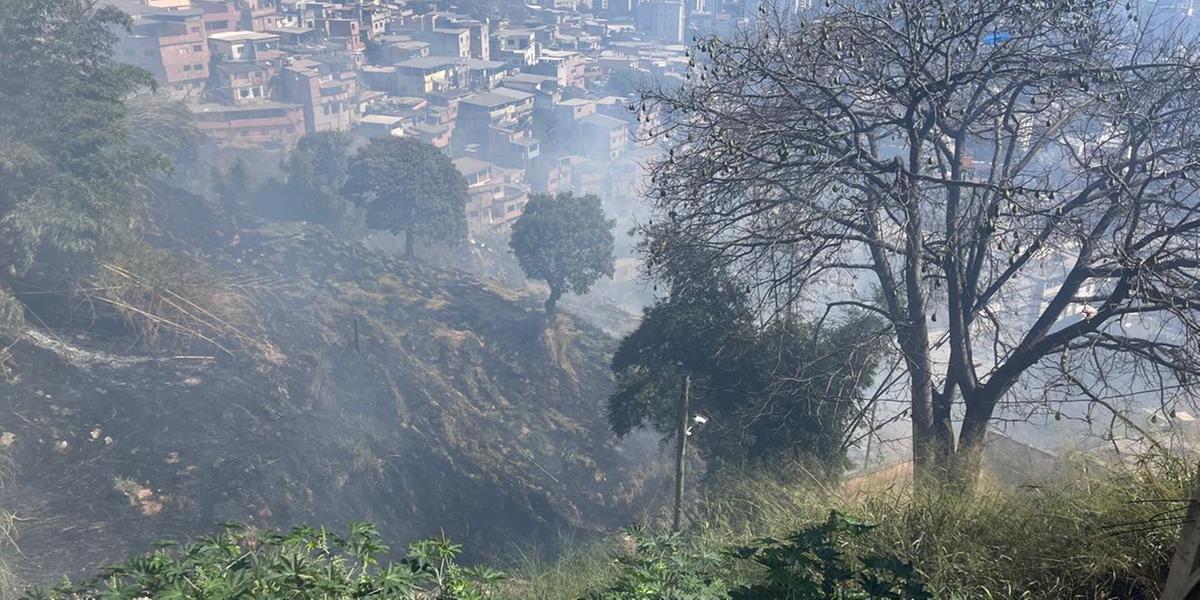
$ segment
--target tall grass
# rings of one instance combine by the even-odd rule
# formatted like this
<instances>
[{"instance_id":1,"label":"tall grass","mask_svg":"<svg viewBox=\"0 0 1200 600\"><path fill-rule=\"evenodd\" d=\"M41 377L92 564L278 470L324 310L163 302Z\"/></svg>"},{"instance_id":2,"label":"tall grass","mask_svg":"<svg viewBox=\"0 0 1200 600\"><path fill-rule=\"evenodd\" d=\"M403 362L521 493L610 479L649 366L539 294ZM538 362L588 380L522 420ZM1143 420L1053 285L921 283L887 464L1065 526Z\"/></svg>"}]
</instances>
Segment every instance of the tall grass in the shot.
<instances>
[{"instance_id":1,"label":"tall grass","mask_svg":"<svg viewBox=\"0 0 1200 600\"><path fill-rule=\"evenodd\" d=\"M16 554L16 517L9 509L4 492L6 483L13 472L14 465L6 454L0 449L0 600L15 598L20 587L19 582L15 576L8 558Z\"/></svg>"},{"instance_id":2,"label":"tall grass","mask_svg":"<svg viewBox=\"0 0 1200 600\"><path fill-rule=\"evenodd\" d=\"M1197 469L1179 460L1160 459L1119 467L1099 467L1093 462L1071 463L1040 485L1008 489L984 482L978 492L970 497L935 491L916 492L904 482L884 480L851 486L826 484L795 468L724 474L711 484L690 532L690 542L700 549L718 550L766 536L779 536L827 517L831 509L848 513L877 526L847 551L888 551L913 564L922 580L936 598L1004 598L1047 599L1156 598L1165 578ZM585 589L595 589L613 577L612 557L622 546L616 537L609 544L579 549L553 564L529 563L517 570L522 584L516 597L555 600L580 597Z\"/></svg>"}]
</instances>

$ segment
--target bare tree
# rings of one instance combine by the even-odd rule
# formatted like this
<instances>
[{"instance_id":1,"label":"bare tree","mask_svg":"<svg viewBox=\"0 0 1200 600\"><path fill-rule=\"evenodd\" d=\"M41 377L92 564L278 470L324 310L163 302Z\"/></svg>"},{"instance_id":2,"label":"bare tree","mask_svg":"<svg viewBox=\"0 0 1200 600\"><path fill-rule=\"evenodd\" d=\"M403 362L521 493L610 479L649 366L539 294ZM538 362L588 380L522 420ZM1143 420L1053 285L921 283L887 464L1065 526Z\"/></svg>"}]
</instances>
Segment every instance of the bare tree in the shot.
<instances>
[{"instance_id":1,"label":"bare tree","mask_svg":"<svg viewBox=\"0 0 1200 600\"><path fill-rule=\"evenodd\" d=\"M1158 391L1165 407L1199 375L1200 207L1194 175L1200 167L1200 56L1196 40L1174 22L1149 18L1132 5L1106 0L839 0L813 16L764 9L760 23L726 39L697 39L685 86L644 92L638 112L657 123L653 134L671 149L651 166L651 196L658 219L674 232L645 245L651 270L690 244L703 245L759 292L796 301L872 310L889 320L906 370L915 469L920 479L971 486L978 472L985 433L1001 405L1030 399L1017 383L1101 402L1116 381ZM1025 306L1033 306L1028 319L1017 318Z\"/></svg>"}]
</instances>

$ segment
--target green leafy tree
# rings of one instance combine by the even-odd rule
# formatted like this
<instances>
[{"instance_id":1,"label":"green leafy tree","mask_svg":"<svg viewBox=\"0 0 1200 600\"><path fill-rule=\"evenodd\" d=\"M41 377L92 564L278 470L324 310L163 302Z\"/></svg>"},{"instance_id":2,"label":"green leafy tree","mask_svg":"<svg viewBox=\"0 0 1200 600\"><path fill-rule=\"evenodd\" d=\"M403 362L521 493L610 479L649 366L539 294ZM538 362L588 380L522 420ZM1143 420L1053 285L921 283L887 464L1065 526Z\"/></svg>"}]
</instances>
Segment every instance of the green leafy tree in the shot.
<instances>
[{"instance_id":1,"label":"green leafy tree","mask_svg":"<svg viewBox=\"0 0 1200 600\"><path fill-rule=\"evenodd\" d=\"M302 137L285 161L283 167L287 177L287 196L299 205L300 212L313 222L332 225L341 222L350 206L341 191L346 182L349 168L351 138L344 132L328 131L309 134Z\"/></svg>"},{"instance_id":2,"label":"green leafy tree","mask_svg":"<svg viewBox=\"0 0 1200 600\"><path fill-rule=\"evenodd\" d=\"M667 296L646 310L638 327L621 341L611 361L618 385L607 406L609 425L621 436L646 425L668 437L676 435L678 388L684 374L691 376L692 410L707 417L702 434L692 437L692 442L710 464L761 460L785 454L833 474L843 468L854 417L866 408L865 390L872 380L882 347L877 338L886 330L878 318L856 313L838 320L810 320L796 314L759 326L747 290L718 263L716 255L693 252L673 254L672 263L657 265L656 271L670 291ZM661 237L647 243L665 243Z\"/></svg>"},{"instance_id":3,"label":"green leafy tree","mask_svg":"<svg viewBox=\"0 0 1200 600\"><path fill-rule=\"evenodd\" d=\"M452 162L435 147L412 138L383 137L372 140L352 157L343 191L352 201L364 208L368 227L405 235L406 255L413 256L416 237L455 243L465 241L467 233L465 206L468 198L466 182Z\"/></svg>"},{"instance_id":4,"label":"green leafy tree","mask_svg":"<svg viewBox=\"0 0 1200 600\"><path fill-rule=\"evenodd\" d=\"M550 288L550 295L545 304L547 315L554 315L557 302L567 290L582 295L602 276L612 277L614 273L614 238L611 231L614 221L607 219L598 196L563 193L552 197L548 195L535 195L526 206L522 215L513 226L510 245L522 269L529 278L546 282Z\"/></svg>"},{"instance_id":5,"label":"green leafy tree","mask_svg":"<svg viewBox=\"0 0 1200 600\"><path fill-rule=\"evenodd\" d=\"M213 189L226 213L231 216L235 216L243 210L248 200L253 194L256 183L249 167L241 157L236 157L225 167L213 167Z\"/></svg>"},{"instance_id":6,"label":"green leafy tree","mask_svg":"<svg viewBox=\"0 0 1200 600\"><path fill-rule=\"evenodd\" d=\"M154 86L149 73L112 60L117 28L129 27L129 17L113 7L98 8L91 0L9 0L0 13L0 141L0 327L11 329L19 323L25 307L14 294L25 289L68 289L89 271L96 256L130 240L136 190L145 179L170 167L163 155L131 139L129 112L123 100L133 92Z\"/></svg>"}]
</instances>

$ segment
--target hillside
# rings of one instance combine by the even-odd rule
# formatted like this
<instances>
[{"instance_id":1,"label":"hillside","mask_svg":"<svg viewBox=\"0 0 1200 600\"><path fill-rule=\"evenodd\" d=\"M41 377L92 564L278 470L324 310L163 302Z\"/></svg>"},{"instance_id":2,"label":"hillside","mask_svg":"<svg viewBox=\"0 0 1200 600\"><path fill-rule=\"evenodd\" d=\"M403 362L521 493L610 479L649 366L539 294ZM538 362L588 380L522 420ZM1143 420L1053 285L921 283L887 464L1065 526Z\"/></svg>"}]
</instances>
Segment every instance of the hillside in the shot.
<instances>
[{"instance_id":1,"label":"hillside","mask_svg":"<svg viewBox=\"0 0 1200 600\"><path fill-rule=\"evenodd\" d=\"M34 328L10 347L0 384L0 436L20 471L5 493L24 518L18 567L26 579L86 572L106 561L150 548L155 539L201 534L223 520L280 528L302 522L339 525L353 518L377 522L385 539L399 541L443 531L479 552L554 538L559 532L623 525L642 509L647 490L659 490L659 471L648 458L653 446L621 447L607 429L602 404L612 385L606 360L614 342L598 330L565 316L547 331L537 301L452 271L366 252L305 224L245 225L236 234L219 211L199 197L168 189L148 223L154 243L214 271L245 306L244 322L226 339L164 335L154 344L99 321Z\"/></svg>"}]
</instances>

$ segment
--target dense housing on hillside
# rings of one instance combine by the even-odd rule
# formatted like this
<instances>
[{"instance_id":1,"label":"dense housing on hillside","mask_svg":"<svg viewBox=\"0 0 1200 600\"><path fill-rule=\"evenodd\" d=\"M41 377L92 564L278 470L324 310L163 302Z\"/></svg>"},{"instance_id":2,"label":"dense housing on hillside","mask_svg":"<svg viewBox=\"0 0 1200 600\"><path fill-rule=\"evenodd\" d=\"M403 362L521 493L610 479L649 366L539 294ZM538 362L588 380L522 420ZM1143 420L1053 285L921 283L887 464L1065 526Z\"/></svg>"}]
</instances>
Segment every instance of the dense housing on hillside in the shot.
<instances>
[{"instance_id":1,"label":"dense housing on hillside","mask_svg":"<svg viewBox=\"0 0 1200 600\"><path fill-rule=\"evenodd\" d=\"M541 1L511 15L478 10L472 14L410 6L403 0L358 1L260 0L142 0L131 32L122 35L118 58L151 71L168 92L189 102L200 130L225 145L289 148L304 134L322 131L347 131L358 137L411 136L436 146L456 160L473 187L468 219L472 234L512 223L532 192L571 191L621 197L634 189L628 162L652 150L639 143L649 123L638 122L626 108L634 91L631 82L682 80L687 68L683 37L734 25L746 10L745 1L712 4L703 0Z\"/></svg>"}]
</instances>

